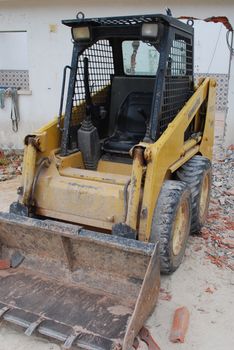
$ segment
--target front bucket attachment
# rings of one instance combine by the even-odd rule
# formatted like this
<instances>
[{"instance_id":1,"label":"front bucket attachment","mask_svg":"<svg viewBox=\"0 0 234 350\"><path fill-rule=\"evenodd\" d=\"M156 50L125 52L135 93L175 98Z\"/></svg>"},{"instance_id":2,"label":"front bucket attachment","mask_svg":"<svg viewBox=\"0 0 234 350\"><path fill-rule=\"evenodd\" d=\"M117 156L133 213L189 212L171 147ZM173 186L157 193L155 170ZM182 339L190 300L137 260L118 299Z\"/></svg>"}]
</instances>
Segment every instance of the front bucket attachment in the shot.
<instances>
[{"instance_id":1,"label":"front bucket attachment","mask_svg":"<svg viewBox=\"0 0 234 350\"><path fill-rule=\"evenodd\" d=\"M157 300L160 282L158 245L141 242L86 230L78 226L53 221L28 218L6 213L0 213L0 259L7 261L12 261L12 268L0 270L0 317L25 328L25 334L30 335L34 332L51 337L63 342L64 349L76 346L85 349L118 349L129 350L137 334L147 318L153 310Z\"/></svg>"}]
</instances>

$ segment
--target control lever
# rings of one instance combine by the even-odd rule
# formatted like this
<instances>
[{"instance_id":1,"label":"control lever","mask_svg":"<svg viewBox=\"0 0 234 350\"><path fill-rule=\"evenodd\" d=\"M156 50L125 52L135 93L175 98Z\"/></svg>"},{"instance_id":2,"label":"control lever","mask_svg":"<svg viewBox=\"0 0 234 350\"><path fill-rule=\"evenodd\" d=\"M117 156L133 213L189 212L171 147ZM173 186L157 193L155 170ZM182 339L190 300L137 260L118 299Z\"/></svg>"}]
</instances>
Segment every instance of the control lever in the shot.
<instances>
[{"instance_id":1,"label":"control lever","mask_svg":"<svg viewBox=\"0 0 234 350\"><path fill-rule=\"evenodd\" d=\"M100 141L97 129L92 122L92 113L93 105L89 85L89 75L88 58L84 56L84 85L85 91L86 111L86 115L83 121L81 126L78 131L78 146L82 154L83 159L84 163L86 169L92 170L96 170L100 156Z\"/></svg>"}]
</instances>

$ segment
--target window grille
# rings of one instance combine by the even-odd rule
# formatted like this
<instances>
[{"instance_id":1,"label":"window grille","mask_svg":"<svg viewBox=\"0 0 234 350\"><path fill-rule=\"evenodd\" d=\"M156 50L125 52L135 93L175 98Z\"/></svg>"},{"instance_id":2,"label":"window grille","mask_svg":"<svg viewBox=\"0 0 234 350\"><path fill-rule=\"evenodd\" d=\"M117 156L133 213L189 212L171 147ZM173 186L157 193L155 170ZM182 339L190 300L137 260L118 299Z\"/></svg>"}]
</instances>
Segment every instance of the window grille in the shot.
<instances>
[{"instance_id":1,"label":"window grille","mask_svg":"<svg viewBox=\"0 0 234 350\"><path fill-rule=\"evenodd\" d=\"M84 57L87 57L89 61L89 83L91 95L93 95L111 83L111 77L114 73L114 69L112 48L110 45L108 40L100 40L91 46L92 47L87 48L79 58L78 62L78 66L76 79L75 90L73 100L73 108L79 105L83 102L85 102L85 92L83 74L84 76L84 62L83 64Z\"/></svg>"},{"instance_id":2,"label":"window grille","mask_svg":"<svg viewBox=\"0 0 234 350\"><path fill-rule=\"evenodd\" d=\"M0 87L8 88L8 87L26 90L29 90L29 74L28 70L0 70Z\"/></svg>"},{"instance_id":3,"label":"window grille","mask_svg":"<svg viewBox=\"0 0 234 350\"><path fill-rule=\"evenodd\" d=\"M101 18L93 18L92 17L91 22L96 23L103 25L111 25L109 26L118 25L136 25L146 23L156 22L158 20L158 16L156 15L141 15L139 16L128 16Z\"/></svg>"},{"instance_id":4,"label":"window grille","mask_svg":"<svg viewBox=\"0 0 234 350\"><path fill-rule=\"evenodd\" d=\"M163 98L161 112L159 118L159 128L158 132L159 136L164 132L168 125L175 117L184 105L185 103L190 97L192 93L191 89L193 78L193 58L192 45L191 40L180 35L175 35L167 63L167 69L164 81L164 85Z\"/></svg>"}]
</instances>

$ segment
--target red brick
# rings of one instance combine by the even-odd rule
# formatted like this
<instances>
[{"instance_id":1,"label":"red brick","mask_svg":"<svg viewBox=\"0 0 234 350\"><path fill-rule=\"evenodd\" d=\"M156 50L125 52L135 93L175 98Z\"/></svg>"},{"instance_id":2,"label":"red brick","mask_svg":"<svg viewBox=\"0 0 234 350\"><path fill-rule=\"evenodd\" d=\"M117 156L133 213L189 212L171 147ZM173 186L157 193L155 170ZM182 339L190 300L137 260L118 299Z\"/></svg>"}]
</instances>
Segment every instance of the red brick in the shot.
<instances>
[{"instance_id":1,"label":"red brick","mask_svg":"<svg viewBox=\"0 0 234 350\"><path fill-rule=\"evenodd\" d=\"M9 269L10 267L10 260L8 259L0 259L0 270L2 270Z\"/></svg>"},{"instance_id":2,"label":"red brick","mask_svg":"<svg viewBox=\"0 0 234 350\"><path fill-rule=\"evenodd\" d=\"M181 307L175 310L174 316L171 330L169 340L174 343L180 342L178 343L184 343L186 333L188 328L189 322L189 312L187 308L185 307Z\"/></svg>"}]
</instances>

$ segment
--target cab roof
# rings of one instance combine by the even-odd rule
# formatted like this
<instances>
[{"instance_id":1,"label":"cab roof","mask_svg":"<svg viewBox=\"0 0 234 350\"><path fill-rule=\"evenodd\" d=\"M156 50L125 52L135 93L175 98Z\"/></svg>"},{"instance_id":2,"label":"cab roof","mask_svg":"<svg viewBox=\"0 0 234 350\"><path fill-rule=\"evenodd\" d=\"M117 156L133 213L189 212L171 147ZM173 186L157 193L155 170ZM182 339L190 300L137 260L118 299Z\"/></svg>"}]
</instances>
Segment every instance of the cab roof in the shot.
<instances>
[{"instance_id":1,"label":"cab roof","mask_svg":"<svg viewBox=\"0 0 234 350\"><path fill-rule=\"evenodd\" d=\"M82 17L84 18L75 18L77 19L62 20L63 24L70 27L77 27L86 25L94 27L96 26L107 27L111 27L115 26L120 27L138 26L144 23L155 23L160 22L176 28L186 32L193 35L193 27L180 21L180 20L171 16L160 14L145 14L143 15L135 15L112 17L106 17L88 18Z\"/></svg>"}]
</instances>

